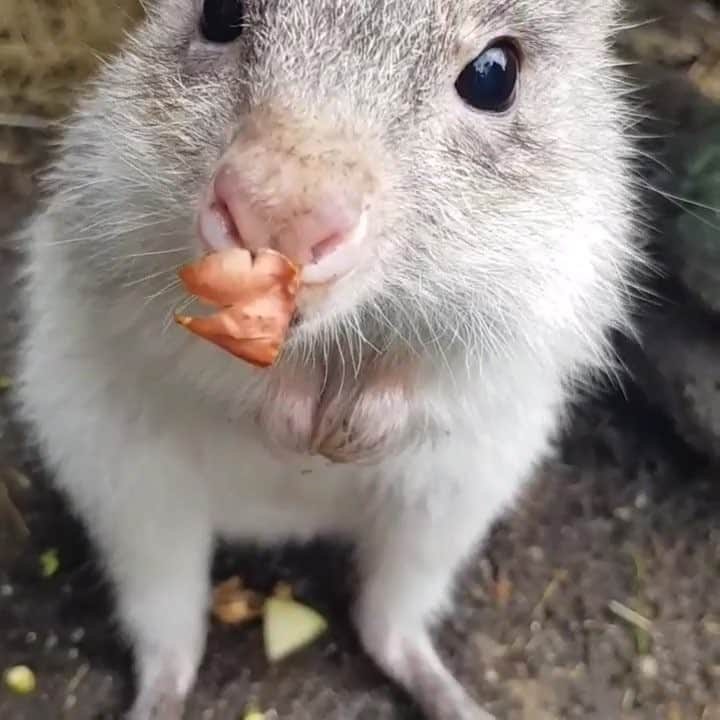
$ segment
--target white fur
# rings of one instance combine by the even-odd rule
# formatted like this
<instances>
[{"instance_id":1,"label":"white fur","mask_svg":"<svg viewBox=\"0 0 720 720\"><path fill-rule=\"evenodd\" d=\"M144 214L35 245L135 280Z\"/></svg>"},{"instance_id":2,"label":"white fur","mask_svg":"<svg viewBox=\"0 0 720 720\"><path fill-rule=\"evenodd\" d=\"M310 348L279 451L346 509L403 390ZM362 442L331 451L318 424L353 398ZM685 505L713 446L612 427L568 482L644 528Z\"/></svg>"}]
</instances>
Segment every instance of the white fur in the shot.
<instances>
[{"instance_id":1,"label":"white fur","mask_svg":"<svg viewBox=\"0 0 720 720\"><path fill-rule=\"evenodd\" d=\"M337 70L352 60L338 28L350 27L357 7L342 1L317 5L319 17L335 4L345 23L315 23L309 3L269 3L264 64L246 68L250 99L258 103L280 83L277 73L307 70L307 81L285 85L290 110L274 110L302 142L321 144L328 125L339 130L330 143L361 159L382 181L382 202L371 226L376 259L316 308L275 370L256 371L170 324L168 314L183 296L172 283L175 265L192 256L191 215L230 134L242 135L253 122L235 118L236 59L196 41L180 60L159 39L191 36L197 5L185 0L166 1L126 54L108 67L75 116L64 141L62 158L50 177L50 203L28 228L27 335L21 354L20 400L50 466L100 548L117 591L119 616L135 652L141 685L134 718L148 720L154 711L176 719L203 652L210 555L214 534L272 542L340 535L355 541L362 583L354 613L368 653L416 698L432 720L485 718L440 662L429 641L428 626L447 607L455 574L542 459L575 383L609 367L608 328L627 328L627 284L635 253L630 242L633 206L623 126L627 117L606 48L611 2L465 3L412 0L413 12L387 4L393 41L407 37L407 52L393 51L379 19L376 39L362 50L366 75L344 88L349 109L332 107L317 126L292 114L324 101L310 62L320 47L340 48ZM529 51L517 118L484 118L467 111L441 84L455 31L477 52L496 34L526 33ZM405 98L407 79L429 47L439 58L426 58L427 85ZM337 463L307 452L319 425L327 455L350 462ZM405 112L409 118L401 144L383 133ZM558 43L546 55L532 44L544 34ZM437 42L424 45L424 21ZM283 137L270 122L266 137ZM417 25L397 26L411 15ZM478 159L478 142L489 151Z\"/></svg>"}]
</instances>

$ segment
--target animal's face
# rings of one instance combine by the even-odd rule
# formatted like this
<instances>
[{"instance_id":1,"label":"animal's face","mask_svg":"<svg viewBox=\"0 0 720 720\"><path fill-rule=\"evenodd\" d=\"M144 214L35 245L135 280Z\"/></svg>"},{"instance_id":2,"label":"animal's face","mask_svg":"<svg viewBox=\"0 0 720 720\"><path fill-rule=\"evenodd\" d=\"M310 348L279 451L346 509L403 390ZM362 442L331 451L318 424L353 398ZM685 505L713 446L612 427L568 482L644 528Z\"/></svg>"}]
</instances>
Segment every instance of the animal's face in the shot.
<instances>
[{"instance_id":1,"label":"animal's face","mask_svg":"<svg viewBox=\"0 0 720 720\"><path fill-rule=\"evenodd\" d=\"M69 141L77 148L74 170L89 178L78 205L97 213L95 269L122 276L127 285L149 296L166 287L175 266L203 244L274 245L308 265L307 278L317 281L302 293L300 337L342 336L341 329L390 343L400 338L414 345L494 346L541 326L579 327L602 315L603 290L614 293L615 268L625 258L628 202L622 126L624 119L607 48L616 3L599 0L160 0L126 52L104 72L98 97L85 106L86 119Z\"/></svg>"}]
</instances>

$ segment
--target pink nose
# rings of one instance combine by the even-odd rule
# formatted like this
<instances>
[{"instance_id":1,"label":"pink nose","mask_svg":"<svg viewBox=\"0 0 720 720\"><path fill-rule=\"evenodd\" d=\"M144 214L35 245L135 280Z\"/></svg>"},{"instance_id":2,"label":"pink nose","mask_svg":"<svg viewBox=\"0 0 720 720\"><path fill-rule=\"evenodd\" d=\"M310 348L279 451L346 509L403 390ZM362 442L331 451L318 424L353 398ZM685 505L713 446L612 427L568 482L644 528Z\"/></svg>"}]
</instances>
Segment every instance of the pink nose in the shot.
<instances>
[{"instance_id":1,"label":"pink nose","mask_svg":"<svg viewBox=\"0 0 720 720\"><path fill-rule=\"evenodd\" d=\"M348 196L339 189L314 192L308 200L308 189L304 188L303 198L283 188L281 183L271 191L266 188L254 189L236 165L231 162L221 166L214 178L209 197L200 214L200 233L205 244L214 251L237 245L255 251L266 248L276 249L303 267L307 282L325 282L347 273L357 262L359 246L363 244L365 221L361 198Z\"/></svg>"}]
</instances>

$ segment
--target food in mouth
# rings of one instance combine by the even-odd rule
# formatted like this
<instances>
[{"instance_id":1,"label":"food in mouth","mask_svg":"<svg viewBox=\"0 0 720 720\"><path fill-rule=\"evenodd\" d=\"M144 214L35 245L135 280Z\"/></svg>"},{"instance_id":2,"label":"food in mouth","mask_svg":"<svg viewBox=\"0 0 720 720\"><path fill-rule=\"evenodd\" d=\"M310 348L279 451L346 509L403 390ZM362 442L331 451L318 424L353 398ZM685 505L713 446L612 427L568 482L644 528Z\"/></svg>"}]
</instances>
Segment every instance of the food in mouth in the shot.
<instances>
[{"instance_id":1,"label":"food in mouth","mask_svg":"<svg viewBox=\"0 0 720 720\"><path fill-rule=\"evenodd\" d=\"M296 297L300 284L300 268L279 252L268 249L254 253L242 248L232 248L203 256L197 262L184 266L178 274L186 290L205 304L218 309L215 313L205 316L176 315L176 321L192 333L212 343L235 356L257 367L269 367L274 363L281 351L296 310Z\"/></svg>"}]
</instances>

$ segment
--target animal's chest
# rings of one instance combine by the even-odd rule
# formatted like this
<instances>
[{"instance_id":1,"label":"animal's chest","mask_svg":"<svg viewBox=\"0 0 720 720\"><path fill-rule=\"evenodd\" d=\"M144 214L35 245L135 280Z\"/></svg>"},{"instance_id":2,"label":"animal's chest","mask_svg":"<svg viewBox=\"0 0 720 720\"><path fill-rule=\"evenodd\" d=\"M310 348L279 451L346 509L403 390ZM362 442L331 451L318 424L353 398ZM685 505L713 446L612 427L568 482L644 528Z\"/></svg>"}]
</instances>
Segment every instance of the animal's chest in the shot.
<instances>
[{"instance_id":1,"label":"animal's chest","mask_svg":"<svg viewBox=\"0 0 720 720\"><path fill-rule=\"evenodd\" d=\"M257 439L257 434L244 433L242 427L236 429L234 441L228 440L215 444L214 458L207 459L208 490L213 526L222 535L272 541L290 537L305 539L315 535L332 533L349 534L358 523L383 473L377 468L333 463L324 457L274 452Z\"/></svg>"}]
</instances>

